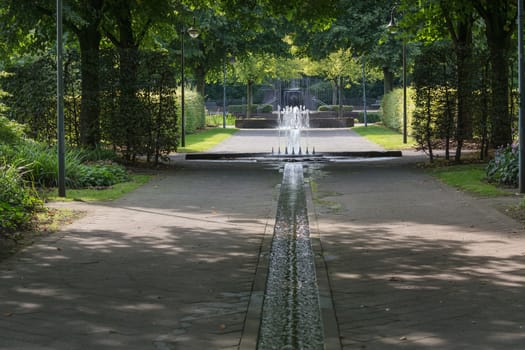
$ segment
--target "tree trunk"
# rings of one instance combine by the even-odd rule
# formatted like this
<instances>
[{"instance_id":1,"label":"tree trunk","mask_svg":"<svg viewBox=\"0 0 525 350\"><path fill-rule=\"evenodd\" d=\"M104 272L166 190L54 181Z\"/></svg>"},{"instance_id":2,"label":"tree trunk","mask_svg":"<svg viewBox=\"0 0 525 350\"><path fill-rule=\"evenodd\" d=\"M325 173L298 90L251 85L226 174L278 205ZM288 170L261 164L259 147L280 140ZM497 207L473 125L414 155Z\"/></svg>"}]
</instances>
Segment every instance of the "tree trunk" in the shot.
<instances>
[{"instance_id":1,"label":"tree trunk","mask_svg":"<svg viewBox=\"0 0 525 350\"><path fill-rule=\"evenodd\" d=\"M80 142L81 146L93 148L100 142L100 126L99 117L100 113L99 80L99 53L101 36L98 30L97 26L90 25L79 33L78 38L80 46L81 66L81 89L80 124Z\"/></svg>"},{"instance_id":2,"label":"tree trunk","mask_svg":"<svg viewBox=\"0 0 525 350\"><path fill-rule=\"evenodd\" d=\"M387 66L385 66L383 67L384 87L384 95L385 95L393 90L393 78L394 80L393 74Z\"/></svg>"},{"instance_id":3,"label":"tree trunk","mask_svg":"<svg viewBox=\"0 0 525 350\"><path fill-rule=\"evenodd\" d=\"M491 107L492 147L504 146L512 142L511 117L509 111L509 55L512 43L511 39L515 26L516 11L515 6L506 0L493 0L485 2L472 1L472 2L485 23L485 31L489 52L489 56L491 64Z\"/></svg>"},{"instance_id":4,"label":"tree trunk","mask_svg":"<svg viewBox=\"0 0 525 350\"><path fill-rule=\"evenodd\" d=\"M508 56L505 50L508 48L493 42L489 47L491 52L490 57L492 66L491 71L491 89L492 93L491 100L491 115L492 137L492 143L493 147L505 146L512 143L512 132L511 119L508 107L509 105L509 86L508 79L509 75L508 68Z\"/></svg>"},{"instance_id":5,"label":"tree trunk","mask_svg":"<svg viewBox=\"0 0 525 350\"><path fill-rule=\"evenodd\" d=\"M337 105L338 86L338 85L336 80L332 80L331 82L332 88L332 105Z\"/></svg>"},{"instance_id":6,"label":"tree trunk","mask_svg":"<svg viewBox=\"0 0 525 350\"><path fill-rule=\"evenodd\" d=\"M125 154L129 157L134 155L137 144L136 136L139 131L138 114L137 108L138 106L136 93L137 89L138 56L138 46L135 41L132 25L131 13L129 6L123 8L118 19L118 27L120 36L119 45L119 58L120 62L119 79L120 86L119 113L120 124L124 127L127 149Z\"/></svg>"},{"instance_id":7,"label":"tree trunk","mask_svg":"<svg viewBox=\"0 0 525 350\"><path fill-rule=\"evenodd\" d=\"M204 97L205 95L205 88L206 80L205 82L206 74L206 70L204 66L203 65L199 65L195 70L196 86L197 91L200 95Z\"/></svg>"},{"instance_id":8,"label":"tree trunk","mask_svg":"<svg viewBox=\"0 0 525 350\"><path fill-rule=\"evenodd\" d=\"M251 116L251 112L253 99L252 94L253 81L252 80L248 80L247 87L247 103L246 118L250 118Z\"/></svg>"},{"instance_id":9,"label":"tree trunk","mask_svg":"<svg viewBox=\"0 0 525 350\"><path fill-rule=\"evenodd\" d=\"M86 14L86 24L79 27L72 27L78 38L80 49L81 69L81 97L79 123L80 145L89 148L94 148L100 141L100 111L99 60L101 36L99 27L102 17L102 12L103 0L92 0L90 1L82 2L82 13Z\"/></svg>"},{"instance_id":10,"label":"tree trunk","mask_svg":"<svg viewBox=\"0 0 525 350\"><path fill-rule=\"evenodd\" d=\"M463 16L455 23L444 9L448 28L454 44L454 50L456 54L457 73L456 77L457 93L457 104L456 139L457 145L456 149L455 160L457 162L461 161L461 154L464 140L472 136L472 116L473 83L472 52L472 27L474 20L474 16Z\"/></svg>"}]
</instances>

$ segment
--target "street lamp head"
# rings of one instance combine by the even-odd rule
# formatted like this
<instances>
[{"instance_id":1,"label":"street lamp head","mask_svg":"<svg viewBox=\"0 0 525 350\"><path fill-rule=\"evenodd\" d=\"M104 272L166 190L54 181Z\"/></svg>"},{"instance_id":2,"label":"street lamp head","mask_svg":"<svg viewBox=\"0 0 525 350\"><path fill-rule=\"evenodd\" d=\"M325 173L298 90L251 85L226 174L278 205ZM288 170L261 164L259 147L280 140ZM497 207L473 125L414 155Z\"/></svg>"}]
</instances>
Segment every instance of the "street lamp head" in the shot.
<instances>
[{"instance_id":1,"label":"street lamp head","mask_svg":"<svg viewBox=\"0 0 525 350\"><path fill-rule=\"evenodd\" d=\"M199 36L199 32L198 29L194 28L195 27L190 27L187 31L190 37L194 39L198 37Z\"/></svg>"},{"instance_id":2,"label":"street lamp head","mask_svg":"<svg viewBox=\"0 0 525 350\"><path fill-rule=\"evenodd\" d=\"M396 22L395 15L395 13L396 7L394 6L391 11L391 16L390 21L387 25L386 28L389 33L394 34L398 31L398 26Z\"/></svg>"},{"instance_id":3,"label":"street lamp head","mask_svg":"<svg viewBox=\"0 0 525 350\"><path fill-rule=\"evenodd\" d=\"M197 38L199 36L199 32L197 28L195 26L195 16L193 16L193 26L190 27L187 31L190 37L193 39Z\"/></svg>"}]
</instances>

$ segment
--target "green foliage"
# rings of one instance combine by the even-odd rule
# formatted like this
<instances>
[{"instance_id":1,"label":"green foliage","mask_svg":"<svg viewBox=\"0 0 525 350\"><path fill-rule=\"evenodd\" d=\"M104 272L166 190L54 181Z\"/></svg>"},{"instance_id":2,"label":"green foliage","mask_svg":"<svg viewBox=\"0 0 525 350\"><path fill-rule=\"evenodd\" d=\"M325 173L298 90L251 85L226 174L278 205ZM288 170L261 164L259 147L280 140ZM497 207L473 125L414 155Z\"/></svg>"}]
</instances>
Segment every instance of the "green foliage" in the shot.
<instances>
[{"instance_id":1,"label":"green foliage","mask_svg":"<svg viewBox=\"0 0 525 350\"><path fill-rule=\"evenodd\" d=\"M514 144L498 148L495 153L494 158L489 161L486 170L486 174L489 181L494 183L516 187L518 186L519 178L519 149L517 144Z\"/></svg>"},{"instance_id":2,"label":"green foliage","mask_svg":"<svg viewBox=\"0 0 525 350\"><path fill-rule=\"evenodd\" d=\"M397 131L388 128L382 125L368 125L366 128L364 125L351 128L356 132L362 136L366 137L369 140L387 149L392 150L398 150L407 148L411 148L414 143L414 139L410 137L407 138L407 144L404 144L402 134Z\"/></svg>"},{"instance_id":3,"label":"green foliage","mask_svg":"<svg viewBox=\"0 0 525 350\"><path fill-rule=\"evenodd\" d=\"M88 165L84 165L79 168L78 177L76 181L77 188L101 187L110 186L119 183L125 182L130 180L129 174L127 173L126 169L121 166L110 164L92 164Z\"/></svg>"},{"instance_id":4,"label":"green foliage","mask_svg":"<svg viewBox=\"0 0 525 350\"><path fill-rule=\"evenodd\" d=\"M187 134L195 133L198 130L204 128L206 120L205 105L204 99L197 91L193 90L185 89L185 129ZM177 98L177 111L179 123L180 128L180 121L183 119L180 115L181 108L180 107L180 98ZM178 96L181 96L178 89Z\"/></svg>"},{"instance_id":5,"label":"green foliage","mask_svg":"<svg viewBox=\"0 0 525 350\"><path fill-rule=\"evenodd\" d=\"M129 181L128 181L115 184L109 187L104 187L103 191L97 187L93 187L78 189L68 189L65 198L58 196L58 189L53 189L50 191L45 191L43 195L45 196L46 200L55 201L82 201L86 202L93 201L111 201L120 198L121 196L134 190L151 179L152 175L142 175L132 174Z\"/></svg>"},{"instance_id":6,"label":"green foliage","mask_svg":"<svg viewBox=\"0 0 525 350\"><path fill-rule=\"evenodd\" d=\"M34 59L22 61L8 68L8 74L2 75L1 78L2 87L8 94L2 96L2 100L8 108L6 114L9 118L27 126L28 135L32 138L44 141L50 142L56 138L56 70L51 55L44 55Z\"/></svg>"},{"instance_id":7,"label":"green foliage","mask_svg":"<svg viewBox=\"0 0 525 350\"><path fill-rule=\"evenodd\" d=\"M23 142L12 147L0 146L0 153L6 160L10 164L24 164L24 170L23 177L25 181L34 183L38 187L56 187L58 183L58 158L56 148L32 141ZM77 188L95 186L109 186L122 181L127 181L126 172L124 168L118 165L110 163L106 164L86 163L87 157L95 158L100 158L101 153L96 157L89 151L71 149L67 149L65 154L66 174L66 186L70 188Z\"/></svg>"},{"instance_id":8,"label":"green foliage","mask_svg":"<svg viewBox=\"0 0 525 350\"><path fill-rule=\"evenodd\" d=\"M0 143L7 144L14 144L19 142L23 138L24 134L24 126L14 121L10 120L4 116L0 115Z\"/></svg>"},{"instance_id":9,"label":"green foliage","mask_svg":"<svg viewBox=\"0 0 525 350\"><path fill-rule=\"evenodd\" d=\"M455 103L457 96L454 86L456 79L454 67L453 55L450 55L451 48L449 42L438 42L425 46L417 60L414 72L414 83L416 90L416 108L413 119L413 129L420 148L428 152L430 156L430 160L433 161L433 151L437 143L444 143L446 151L446 158L449 159L449 145L455 134L457 107Z\"/></svg>"},{"instance_id":10,"label":"green foliage","mask_svg":"<svg viewBox=\"0 0 525 350\"><path fill-rule=\"evenodd\" d=\"M339 105L322 105L318 107L318 111L334 111L338 112L339 110ZM344 112L349 112L353 110L353 106L349 105L343 105L342 108Z\"/></svg>"},{"instance_id":11,"label":"green foliage","mask_svg":"<svg viewBox=\"0 0 525 350\"><path fill-rule=\"evenodd\" d=\"M460 165L453 165L430 168L429 171L432 175L438 178L448 185L473 193L483 196L496 196L507 195L510 193L502 189L496 185L487 182L486 173L486 164L462 164Z\"/></svg>"},{"instance_id":12,"label":"green foliage","mask_svg":"<svg viewBox=\"0 0 525 350\"><path fill-rule=\"evenodd\" d=\"M271 113L273 110L273 106L270 104L255 104L251 105L251 112L254 113ZM244 104L240 105L229 105L228 108L228 112L231 113L246 113L247 109L248 109L248 105Z\"/></svg>"},{"instance_id":13,"label":"green foliage","mask_svg":"<svg viewBox=\"0 0 525 350\"><path fill-rule=\"evenodd\" d=\"M223 125L224 124L223 115L221 114L209 114L211 115L206 115L206 126L209 127L218 127ZM235 116L231 114L227 114L226 117L226 125L229 126L234 126L236 117Z\"/></svg>"},{"instance_id":14,"label":"green foliage","mask_svg":"<svg viewBox=\"0 0 525 350\"><path fill-rule=\"evenodd\" d=\"M381 113L373 112L367 112L367 123L376 123L381 121L382 115ZM360 112L357 119L359 123L364 123L364 112Z\"/></svg>"},{"instance_id":15,"label":"green foliage","mask_svg":"<svg viewBox=\"0 0 525 350\"><path fill-rule=\"evenodd\" d=\"M23 166L18 166L14 164L7 164L4 160L0 165L0 187L3 191L0 191L0 235L5 235L14 232L19 229L23 228L29 224L35 212L42 207L42 202L30 184L23 179L22 172L25 171Z\"/></svg>"},{"instance_id":16,"label":"green foliage","mask_svg":"<svg viewBox=\"0 0 525 350\"><path fill-rule=\"evenodd\" d=\"M401 132L403 127L403 88L397 88L382 97L382 123L387 127ZM413 88L407 86L407 126L408 134L412 133L411 126L413 117L413 113L415 108L414 99L415 92Z\"/></svg>"},{"instance_id":17,"label":"green foliage","mask_svg":"<svg viewBox=\"0 0 525 350\"><path fill-rule=\"evenodd\" d=\"M214 128L198 132L187 136L186 141L186 147L177 149L180 152L184 152L188 153L195 152L202 152L206 151L221 142L230 137L230 136L238 131L238 129L230 128Z\"/></svg>"}]
</instances>

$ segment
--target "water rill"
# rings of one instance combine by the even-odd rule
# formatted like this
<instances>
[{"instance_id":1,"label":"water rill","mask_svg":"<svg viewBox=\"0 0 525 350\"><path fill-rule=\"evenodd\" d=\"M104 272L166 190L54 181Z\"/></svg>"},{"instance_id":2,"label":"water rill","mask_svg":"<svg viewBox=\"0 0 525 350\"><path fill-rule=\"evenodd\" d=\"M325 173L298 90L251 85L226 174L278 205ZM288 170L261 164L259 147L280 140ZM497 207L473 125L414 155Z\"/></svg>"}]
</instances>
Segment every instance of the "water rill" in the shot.
<instances>
[{"instance_id":1,"label":"water rill","mask_svg":"<svg viewBox=\"0 0 525 350\"><path fill-rule=\"evenodd\" d=\"M278 105L278 154L295 155L309 154L308 137L307 130L310 126L309 123L309 111L303 106L299 107L295 106L293 107L288 106L282 109ZM284 136L284 147L281 149L281 136ZM303 138L303 133L305 134Z\"/></svg>"},{"instance_id":2,"label":"water rill","mask_svg":"<svg viewBox=\"0 0 525 350\"><path fill-rule=\"evenodd\" d=\"M324 349L319 302L319 297L315 272L314 260L311 246L306 204L306 198L303 181L303 163L293 163L285 163L278 205L273 239L271 248L268 273L257 350L276 349L305 350Z\"/></svg>"}]
</instances>

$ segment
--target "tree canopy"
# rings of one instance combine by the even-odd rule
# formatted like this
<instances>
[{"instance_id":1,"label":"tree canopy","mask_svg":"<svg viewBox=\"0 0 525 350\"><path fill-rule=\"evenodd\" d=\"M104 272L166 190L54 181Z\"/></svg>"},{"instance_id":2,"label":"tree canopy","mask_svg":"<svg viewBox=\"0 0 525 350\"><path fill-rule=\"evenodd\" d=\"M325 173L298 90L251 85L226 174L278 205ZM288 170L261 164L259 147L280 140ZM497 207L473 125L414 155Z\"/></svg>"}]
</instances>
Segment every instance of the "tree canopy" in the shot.
<instances>
[{"instance_id":1,"label":"tree canopy","mask_svg":"<svg viewBox=\"0 0 525 350\"><path fill-rule=\"evenodd\" d=\"M458 145L456 157L459 161L463 140L475 138L489 138L492 148L513 142L513 127L516 122L513 94L514 74L516 3L500 0L487 1L431 0L357 0L309 1L171 0L64 0L64 37L71 64L67 65L74 84L78 85L78 106L72 95L67 98L78 117L75 122L80 146L95 147L107 137L106 125L125 125L123 147L132 149L134 142L142 142L135 130L143 128L139 100L144 94L144 76L147 52L158 56L171 78L164 81L172 87L181 84L180 73L181 44L184 38L185 73L192 78L199 93L204 96L206 83L219 80L225 67L241 82L248 86L271 79L291 79L302 76L315 75L339 84L340 76L348 82L358 81L364 62L368 73L382 71L386 94L394 87L401 70L402 48L406 44L409 81L422 46L440 45L452 49L454 59L446 64L452 65L455 81L451 88L455 95L454 138ZM22 75L22 66L53 57L55 36L54 19L54 3L44 0L24 1L0 0L0 26L4 39L0 46L2 68ZM486 119L477 109L480 96L486 96ZM189 39L186 31L192 25L199 29L199 38ZM385 25L390 21L396 21L396 34L389 34ZM480 56L488 59L477 61ZM480 75L487 79L480 82ZM116 124L108 121L121 120Z\"/></svg>"}]
</instances>

